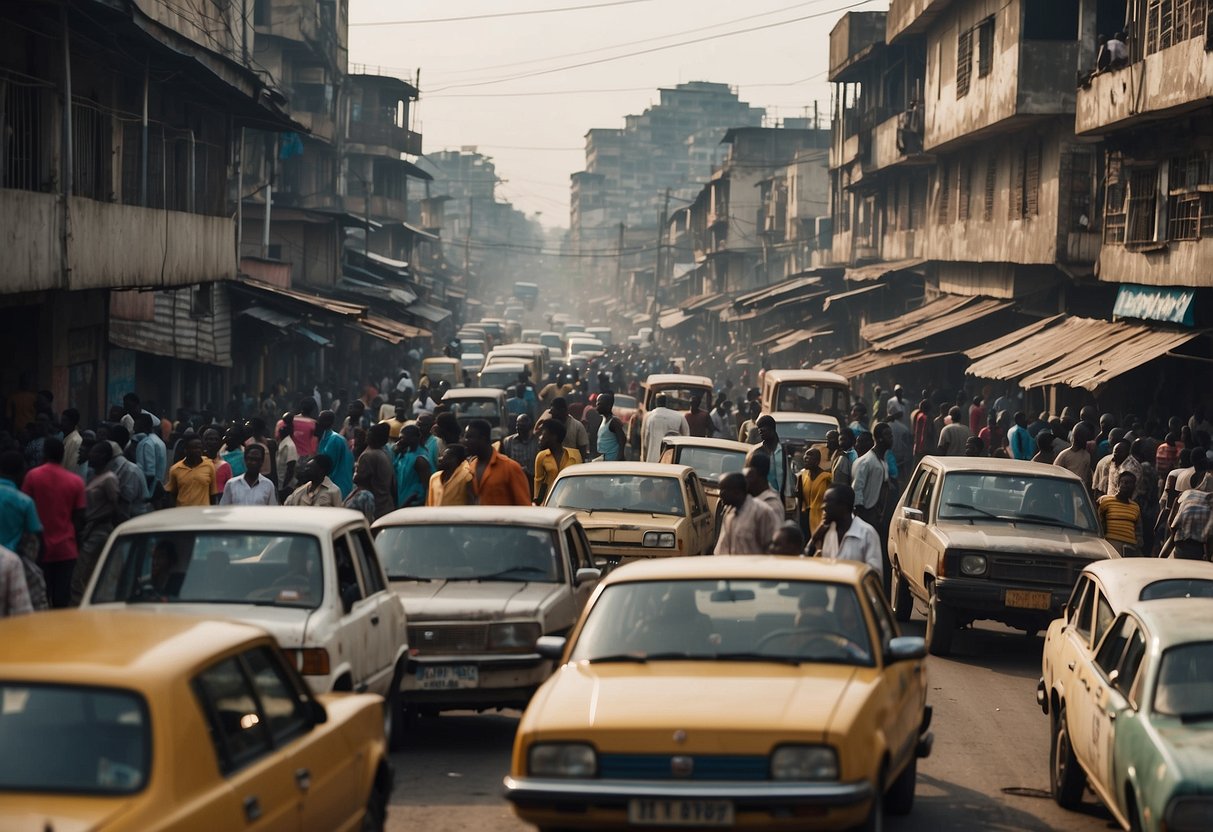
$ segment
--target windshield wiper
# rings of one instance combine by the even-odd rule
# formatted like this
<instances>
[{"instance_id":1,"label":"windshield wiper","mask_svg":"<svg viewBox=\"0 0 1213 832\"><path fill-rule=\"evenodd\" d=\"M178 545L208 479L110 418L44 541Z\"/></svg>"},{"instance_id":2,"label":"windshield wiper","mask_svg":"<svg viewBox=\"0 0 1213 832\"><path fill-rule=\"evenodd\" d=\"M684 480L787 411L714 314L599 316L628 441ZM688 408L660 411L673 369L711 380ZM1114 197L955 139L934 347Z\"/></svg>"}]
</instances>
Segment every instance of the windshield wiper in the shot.
<instances>
[{"instance_id":1,"label":"windshield wiper","mask_svg":"<svg viewBox=\"0 0 1213 832\"><path fill-rule=\"evenodd\" d=\"M1086 531L1081 527L1072 523L1068 523L1060 519L1043 515L1027 513L1016 514L1016 519L1021 519L1042 524L1056 527L1073 529L1081 531Z\"/></svg>"},{"instance_id":2,"label":"windshield wiper","mask_svg":"<svg viewBox=\"0 0 1213 832\"><path fill-rule=\"evenodd\" d=\"M647 655L636 653L619 653L589 659L589 663L646 663L648 659Z\"/></svg>"},{"instance_id":3,"label":"windshield wiper","mask_svg":"<svg viewBox=\"0 0 1213 832\"><path fill-rule=\"evenodd\" d=\"M807 659L798 657L747 652L731 652L714 654L713 659L725 661L746 661L780 663L797 666Z\"/></svg>"},{"instance_id":4,"label":"windshield wiper","mask_svg":"<svg viewBox=\"0 0 1213 832\"><path fill-rule=\"evenodd\" d=\"M389 581L411 581L415 582L428 583L432 582L432 578L408 574L389 574Z\"/></svg>"},{"instance_id":5,"label":"windshield wiper","mask_svg":"<svg viewBox=\"0 0 1213 832\"><path fill-rule=\"evenodd\" d=\"M995 519L1006 519L1006 518L994 513L976 506L964 503L956 502L945 502L944 506L953 508L957 508L976 512L987 517Z\"/></svg>"}]
</instances>

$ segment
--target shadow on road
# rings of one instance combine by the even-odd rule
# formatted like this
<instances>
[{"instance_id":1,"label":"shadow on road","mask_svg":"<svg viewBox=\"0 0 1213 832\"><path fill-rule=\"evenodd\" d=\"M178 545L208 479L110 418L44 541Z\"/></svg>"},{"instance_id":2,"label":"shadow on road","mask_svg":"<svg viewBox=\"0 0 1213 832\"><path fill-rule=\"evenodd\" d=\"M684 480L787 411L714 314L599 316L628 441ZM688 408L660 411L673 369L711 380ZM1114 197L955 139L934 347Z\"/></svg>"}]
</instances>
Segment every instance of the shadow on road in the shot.
<instances>
[{"instance_id":1,"label":"shadow on road","mask_svg":"<svg viewBox=\"0 0 1213 832\"><path fill-rule=\"evenodd\" d=\"M950 830L993 832L1053 832L1053 827L1029 813L1009 805L996 797L921 773L917 776L919 792L912 814L905 818L890 818L887 826L892 830L931 830L935 832Z\"/></svg>"},{"instance_id":2,"label":"shadow on road","mask_svg":"<svg viewBox=\"0 0 1213 832\"><path fill-rule=\"evenodd\" d=\"M957 631L953 639L951 654L946 660L994 671L1021 678L1036 680L1040 676L1043 636L1029 636L1022 632L987 622L978 622L970 627ZM904 635L925 636L925 621L916 619L901 625Z\"/></svg>"},{"instance_id":3,"label":"shadow on road","mask_svg":"<svg viewBox=\"0 0 1213 832\"><path fill-rule=\"evenodd\" d=\"M468 712L457 712L439 717L422 717L414 723L404 750L393 757L397 768L398 802L407 805L504 805L501 798L501 781L509 770L513 740L520 714L513 712L479 715Z\"/></svg>"}]
</instances>

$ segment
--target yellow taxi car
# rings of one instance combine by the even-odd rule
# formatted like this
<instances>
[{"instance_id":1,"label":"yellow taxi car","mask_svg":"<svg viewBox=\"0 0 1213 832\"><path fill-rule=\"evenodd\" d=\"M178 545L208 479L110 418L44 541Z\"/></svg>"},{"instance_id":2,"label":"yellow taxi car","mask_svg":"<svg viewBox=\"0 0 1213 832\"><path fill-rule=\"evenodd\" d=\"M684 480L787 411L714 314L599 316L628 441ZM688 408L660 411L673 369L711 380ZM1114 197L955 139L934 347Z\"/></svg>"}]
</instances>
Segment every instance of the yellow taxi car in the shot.
<instances>
[{"instance_id":1,"label":"yellow taxi car","mask_svg":"<svg viewBox=\"0 0 1213 832\"><path fill-rule=\"evenodd\" d=\"M154 832L172 830L381 830L393 781L384 737L382 697L371 694L314 695L266 631L240 623L127 611L70 610L0 620L0 806L0 830L87 830Z\"/></svg>"},{"instance_id":2,"label":"yellow taxi car","mask_svg":"<svg viewBox=\"0 0 1213 832\"><path fill-rule=\"evenodd\" d=\"M542 637L536 649L559 660L561 666L534 696L519 725L505 791L519 817L542 828L602 829L636 826L761 829L880 829L884 813L906 813L912 808L918 759L931 751L923 639L902 637L874 572L861 563L828 560L735 556L638 562L621 567L603 580L570 638Z\"/></svg>"},{"instance_id":3,"label":"yellow taxi car","mask_svg":"<svg viewBox=\"0 0 1213 832\"><path fill-rule=\"evenodd\" d=\"M569 466L560 472L545 499L544 506L574 510L587 535L596 566L609 568L631 559L710 554L713 538L713 519L701 480L691 466L635 462L611 462Z\"/></svg>"}]
</instances>

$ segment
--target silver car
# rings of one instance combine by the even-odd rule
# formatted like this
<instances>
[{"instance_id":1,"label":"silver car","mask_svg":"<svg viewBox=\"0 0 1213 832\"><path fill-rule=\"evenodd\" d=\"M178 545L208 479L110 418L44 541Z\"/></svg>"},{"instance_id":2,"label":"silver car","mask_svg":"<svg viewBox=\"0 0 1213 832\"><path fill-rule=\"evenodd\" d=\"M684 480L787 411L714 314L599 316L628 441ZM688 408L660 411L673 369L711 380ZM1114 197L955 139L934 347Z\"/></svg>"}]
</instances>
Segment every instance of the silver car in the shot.
<instances>
[{"instance_id":1,"label":"silver car","mask_svg":"<svg viewBox=\"0 0 1213 832\"><path fill-rule=\"evenodd\" d=\"M375 522L376 546L392 589L401 598L410 618L411 655L410 672L403 677L401 692L405 707L415 712L522 707L552 671L552 662L536 653L535 642L544 635L565 636L573 627L597 583L601 572L594 568L586 536L573 511L538 507L453 506L401 509Z\"/></svg>"}]
</instances>

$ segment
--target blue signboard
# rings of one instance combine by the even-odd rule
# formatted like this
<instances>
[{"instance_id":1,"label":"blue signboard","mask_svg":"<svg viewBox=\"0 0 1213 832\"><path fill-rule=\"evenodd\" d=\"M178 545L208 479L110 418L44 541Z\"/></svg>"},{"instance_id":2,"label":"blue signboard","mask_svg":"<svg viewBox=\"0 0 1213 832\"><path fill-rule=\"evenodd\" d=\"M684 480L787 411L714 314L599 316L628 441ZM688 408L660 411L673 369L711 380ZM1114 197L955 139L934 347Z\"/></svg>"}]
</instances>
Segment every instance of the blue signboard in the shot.
<instances>
[{"instance_id":1,"label":"blue signboard","mask_svg":"<svg viewBox=\"0 0 1213 832\"><path fill-rule=\"evenodd\" d=\"M1122 285L1119 289L1113 311L1113 318L1128 318L1159 321L1192 327L1194 323L1193 304L1194 290L1133 285Z\"/></svg>"}]
</instances>

